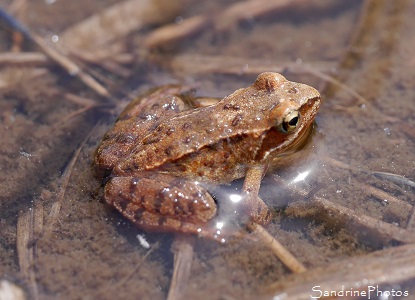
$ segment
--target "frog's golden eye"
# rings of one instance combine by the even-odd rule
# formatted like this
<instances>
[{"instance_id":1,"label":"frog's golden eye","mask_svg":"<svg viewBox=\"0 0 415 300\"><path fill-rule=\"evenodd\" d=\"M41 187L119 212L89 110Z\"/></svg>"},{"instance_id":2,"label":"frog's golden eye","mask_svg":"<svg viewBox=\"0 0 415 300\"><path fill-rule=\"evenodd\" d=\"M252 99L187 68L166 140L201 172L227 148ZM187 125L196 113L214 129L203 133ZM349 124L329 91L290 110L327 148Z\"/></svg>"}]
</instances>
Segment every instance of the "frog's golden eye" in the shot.
<instances>
[{"instance_id":1,"label":"frog's golden eye","mask_svg":"<svg viewBox=\"0 0 415 300\"><path fill-rule=\"evenodd\" d=\"M294 131L297 127L299 125L300 119L300 115L299 111L292 111L286 115L281 125L281 131L288 133L290 133Z\"/></svg>"}]
</instances>

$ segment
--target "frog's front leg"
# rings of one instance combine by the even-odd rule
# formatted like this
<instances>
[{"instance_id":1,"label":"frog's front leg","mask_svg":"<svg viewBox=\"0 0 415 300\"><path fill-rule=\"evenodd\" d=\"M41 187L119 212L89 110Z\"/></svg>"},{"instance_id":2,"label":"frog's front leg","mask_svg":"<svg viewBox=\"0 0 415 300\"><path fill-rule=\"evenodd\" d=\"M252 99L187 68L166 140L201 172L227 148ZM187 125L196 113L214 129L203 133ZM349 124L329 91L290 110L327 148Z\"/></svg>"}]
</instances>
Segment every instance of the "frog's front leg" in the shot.
<instances>
[{"instance_id":1,"label":"frog's front leg","mask_svg":"<svg viewBox=\"0 0 415 300\"><path fill-rule=\"evenodd\" d=\"M261 164L263 165L252 166L248 168L245 178L243 186L243 190L246 194L245 203L245 209L247 210L247 214L251 219L250 221L257 223L265 224L269 222L271 216L268 207L258 195L262 179L266 172L267 168L267 164Z\"/></svg>"},{"instance_id":2,"label":"frog's front leg","mask_svg":"<svg viewBox=\"0 0 415 300\"><path fill-rule=\"evenodd\" d=\"M208 235L205 228L206 222L215 216L217 210L216 205L212 197L198 184L171 176L154 173L150 175L146 173L140 173L133 177L114 177L106 184L104 197L107 202L112 205L126 217L141 228L151 231L194 233L204 235Z\"/></svg>"}]
</instances>

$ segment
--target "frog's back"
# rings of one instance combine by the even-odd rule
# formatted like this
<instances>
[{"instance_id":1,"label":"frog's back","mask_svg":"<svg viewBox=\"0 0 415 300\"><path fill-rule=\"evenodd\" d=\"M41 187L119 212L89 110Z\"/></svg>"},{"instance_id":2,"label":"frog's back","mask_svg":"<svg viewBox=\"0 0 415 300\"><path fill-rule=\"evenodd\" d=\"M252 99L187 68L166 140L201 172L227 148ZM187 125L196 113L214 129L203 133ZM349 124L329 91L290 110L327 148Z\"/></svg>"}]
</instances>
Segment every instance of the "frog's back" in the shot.
<instances>
[{"instance_id":1,"label":"frog's back","mask_svg":"<svg viewBox=\"0 0 415 300\"><path fill-rule=\"evenodd\" d=\"M279 74L271 73L263 73L252 86L236 91L213 106L189 110L164 119L153 131L149 131L142 141L136 145L129 156L116 167L115 172L121 174L136 172L147 170L165 169L166 164L172 169L172 163L183 165L183 160L188 164L194 164L192 168L204 163L199 160L211 161L210 157L215 157L219 162L223 156L236 157L241 164L248 164L254 162L255 155L260 146L263 133L280 121L283 116L276 115L275 111L281 111L280 99L287 98L287 93L282 94L276 85L282 83L287 85L286 89L290 89L292 84ZM222 164L218 164L212 167L219 168ZM288 104L292 107L293 102L287 101ZM223 149L230 152L227 155ZM244 144L245 150L240 146ZM214 148L214 152L208 150ZM227 168L237 167L233 165ZM200 158L203 155L207 157Z\"/></svg>"},{"instance_id":2,"label":"frog's back","mask_svg":"<svg viewBox=\"0 0 415 300\"><path fill-rule=\"evenodd\" d=\"M119 161L125 159L140 140L155 128L160 120L175 115L186 108L180 97L181 94L190 92L188 88L172 85L166 85L149 91L133 100L123 111L119 116L112 129L106 133L95 154L94 163L97 175L101 177L108 175Z\"/></svg>"}]
</instances>

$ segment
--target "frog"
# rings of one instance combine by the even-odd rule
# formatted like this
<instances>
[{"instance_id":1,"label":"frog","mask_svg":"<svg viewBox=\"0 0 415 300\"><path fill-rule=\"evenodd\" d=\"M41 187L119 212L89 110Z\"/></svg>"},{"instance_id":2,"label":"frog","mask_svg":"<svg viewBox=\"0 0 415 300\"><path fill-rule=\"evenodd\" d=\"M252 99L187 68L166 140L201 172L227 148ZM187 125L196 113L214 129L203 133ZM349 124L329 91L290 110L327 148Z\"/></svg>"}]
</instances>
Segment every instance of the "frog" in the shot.
<instances>
[{"instance_id":1,"label":"frog","mask_svg":"<svg viewBox=\"0 0 415 300\"><path fill-rule=\"evenodd\" d=\"M166 85L153 89L129 103L119 116L114 125L105 135L95 153L93 162L97 177L105 179L103 198L125 217L145 231L176 232L212 237L213 233L208 225L218 213L217 204L220 200L213 196L206 186L228 184L237 179L244 178L242 210L250 222L265 224L270 220L270 211L258 195L261 181L267 170L276 159L299 148L311 131L321 100L319 92L311 86L287 80L283 75L272 72L260 73L251 86L239 89L218 101L210 101L208 105L193 105L191 89L178 85Z\"/></svg>"}]
</instances>

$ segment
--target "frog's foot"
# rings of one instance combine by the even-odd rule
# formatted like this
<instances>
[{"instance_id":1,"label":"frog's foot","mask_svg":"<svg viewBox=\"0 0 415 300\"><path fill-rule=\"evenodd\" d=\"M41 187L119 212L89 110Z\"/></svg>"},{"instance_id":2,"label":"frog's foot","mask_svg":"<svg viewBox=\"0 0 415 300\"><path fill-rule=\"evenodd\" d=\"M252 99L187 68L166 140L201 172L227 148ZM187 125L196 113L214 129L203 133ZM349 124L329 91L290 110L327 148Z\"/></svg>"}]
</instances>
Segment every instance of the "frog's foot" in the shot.
<instances>
[{"instance_id":1,"label":"frog's foot","mask_svg":"<svg viewBox=\"0 0 415 300\"><path fill-rule=\"evenodd\" d=\"M126 217L140 227L144 229L162 232L178 232L203 234L206 223L208 221L216 215L216 205L212 197L201 187L195 183L178 179L174 177L165 175L154 175L146 177L116 177L111 179L106 185L104 198L108 203L112 205Z\"/></svg>"}]
</instances>

